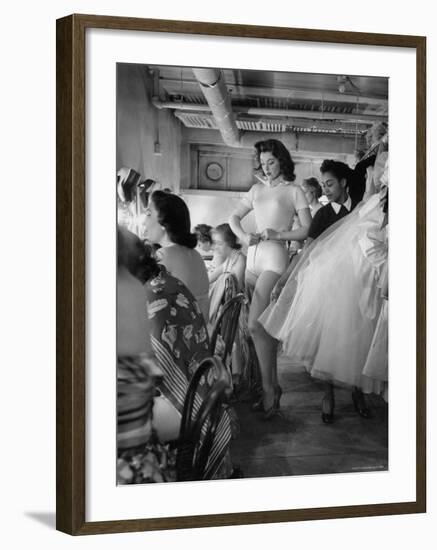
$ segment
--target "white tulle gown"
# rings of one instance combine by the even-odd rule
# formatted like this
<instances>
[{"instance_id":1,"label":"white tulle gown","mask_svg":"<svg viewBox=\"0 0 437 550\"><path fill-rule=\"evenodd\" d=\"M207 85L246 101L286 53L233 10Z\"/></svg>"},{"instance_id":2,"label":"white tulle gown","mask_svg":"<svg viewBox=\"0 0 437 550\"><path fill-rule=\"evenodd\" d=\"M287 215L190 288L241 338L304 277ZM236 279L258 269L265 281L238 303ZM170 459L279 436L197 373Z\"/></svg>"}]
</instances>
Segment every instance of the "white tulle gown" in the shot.
<instances>
[{"instance_id":1,"label":"white tulle gown","mask_svg":"<svg viewBox=\"0 0 437 550\"><path fill-rule=\"evenodd\" d=\"M269 334L282 342L283 352L294 366L303 366L316 378L346 385L359 387L366 393L380 393L387 397L388 363L388 304L383 291L387 283L387 226L383 227L384 218L379 193L374 195L365 203L360 203L352 213L335 224L319 237L305 252L291 275L277 301L269 306L259 319Z\"/></svg>"}]
</instances>

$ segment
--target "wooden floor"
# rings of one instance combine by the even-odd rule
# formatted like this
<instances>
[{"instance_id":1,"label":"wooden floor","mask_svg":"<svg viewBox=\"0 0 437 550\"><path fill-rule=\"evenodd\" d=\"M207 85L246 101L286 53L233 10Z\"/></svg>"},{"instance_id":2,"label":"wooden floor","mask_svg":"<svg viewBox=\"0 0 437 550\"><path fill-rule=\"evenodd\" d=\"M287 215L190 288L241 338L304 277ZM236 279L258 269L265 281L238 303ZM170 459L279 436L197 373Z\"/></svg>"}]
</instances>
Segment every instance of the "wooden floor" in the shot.
<instances>
[{"instance_id":1,"label":"wooden floor","mask_svg":"<svg viewBox=\"0 0 437 550\"><path fill-rule=\"evenodd\" d=\"M251 412L250 403L241 402L234 405L239 416L241 433L233 442L231 448L232 462L240 467L244 478L336 473L383 470L388 469L388 408L383 399L376 396L369 396L372 413L371 419L362 419L356 412L353 406L350 391L337 388L335 393L336 399L335 422L331 425L323 425L320 414L320 405L323 394L323 386L305 373L296 373L287 368L286 362L282 360L279 369L279 382L283 390L281 402L281 416L267 422L262 419L260 413Z\"/></svg>"}]
</instances>

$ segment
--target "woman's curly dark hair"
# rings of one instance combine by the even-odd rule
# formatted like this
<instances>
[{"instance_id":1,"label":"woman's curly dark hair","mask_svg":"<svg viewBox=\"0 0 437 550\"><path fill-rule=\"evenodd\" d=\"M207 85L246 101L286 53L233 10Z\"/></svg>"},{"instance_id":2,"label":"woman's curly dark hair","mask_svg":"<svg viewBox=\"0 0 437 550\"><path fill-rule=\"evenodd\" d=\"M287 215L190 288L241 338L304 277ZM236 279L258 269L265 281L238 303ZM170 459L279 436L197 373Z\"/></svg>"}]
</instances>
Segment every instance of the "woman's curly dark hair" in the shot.
<instances>
[{"instance_id":1,"label":"woman's curly dark hair","mask_svg":"<svg viewBox=\"0 0 437 550\"><path fill-rule=\"evenodd\" d=\"M256 169L257 171L261 170L260 154L264 152L270 152L279 161L281 172L281 174L285 180L291 182L296 179L295 170L295 165L288 150L281 141L273 139L266 140L255 143L256 159L257 165Z\"/></svg>"},{"instance_id":2,"label":"woman's curly dark hair","mask_svg":"<svg viewBox=\"0 0 437 550\"><path fill-rule=\"evenodd\" d=\"M323 174L328 172L334 175L339 181L344 178L346 180L347 186L352 182L353 178L353 170L346 164L340 161L329 159L325 159L322 163L319 171Z\"/></svg>"},{"instance_id":3,"label":"woman's curly dark hair","mask_svg":"<svg viewBox=\"0 0 437 550\"><path fill-rule=\"evenodd\" d=\"M212 228L210 225L204 224L198 224L198 225L194 227L194 231L197 237L198 241L202 243L207 242L211 244L212 244L212 239L211 232Z\"/></svg>"},{"instance_id":4,"label":"woman's curly dark hair","mask_svg":"<svg viewBox=\"0 0 437 550\"><path fill-rule=\"evenodd\" d=\"M187 206L183 199L173 193L159 190L152 192L150 200L154 205L158 214L158 222L167 232L168 237L173 243L193 249L197 246L197 236L190 231L191 225L190 214Z\"/></svg>"},{"instance_id":5,"label":"woman's curly dark hair","mask_svg":"<svg viewBox=\"0 0 437 550\"><path fill-rule=\"evenodd\" d=\"M141 282L144 283L159 274L160 268L154 257L154 250L153 245L144 243L138 236L124 228L118 226L117 231L117 258L118 266L127 268L129 272Z\"/></svg>"},{"instance_id":6,"label":"woman's curly dark hair","mask_svg":"<svg viewBox=\"0 0 437 550\"><path fill-rule=\"evenodd\" d=\"M237 250L241 249L241 244L238 243L237 237L233 232L229 224L228 223L224 223L217 226L213 231L221 234L223 239L230 248Z\"/></svg>"}]
</instances>

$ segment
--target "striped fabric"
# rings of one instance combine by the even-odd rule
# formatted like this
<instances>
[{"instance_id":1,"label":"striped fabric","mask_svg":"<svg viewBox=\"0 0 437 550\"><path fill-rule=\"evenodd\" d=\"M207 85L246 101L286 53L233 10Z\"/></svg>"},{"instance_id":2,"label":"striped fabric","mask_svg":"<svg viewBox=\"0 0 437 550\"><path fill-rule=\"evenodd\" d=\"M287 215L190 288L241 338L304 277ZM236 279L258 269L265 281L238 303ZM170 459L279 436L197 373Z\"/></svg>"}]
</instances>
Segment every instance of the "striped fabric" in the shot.
<instances>
[{"instance_id":1,"label":"striped fabric","mask_svg":"<svg viewBox=\"0 0 437 550\"><path fill-rule=\"evenodd\" d=\"M161 378L161 372L154 363L152 359L144 354L134 356L118 357L117 372L117 441L119 450L138 446L147 442L151 436L153 400L156 388L156 381Z\"/></svg>"},{"instance_id":2,"label":"striped fabric","mask_svg":"<svg viewBox=\"0 0 437 550\"><path fill-rule=\"evenodd\" d=\"M159 387L163 394L182 415L182 412L189 383L201 360L209 355L209 340L204 318L194 297L183 283L168 273L164 267L158 275L144 285L148 304L148 313L150 326L152 347L159 366L162 370L164 375ZM229 416L225 410L217 431L209 463L212 469L215 457L220 461L225 457L231 437L231 432ZM207 380L201 381L194 403L194 412L198 411L213 382L213 373L209 373Z\"/></svg>"},{"instance_id":3,"label":"striped fabric","mask_svg":"<svg viewBox=\"0 0 437 550\"><path fill-rule=\"evenodd\" d=\"M184 373L180 370L167 349L161 342L152 336L152 346L159 364L163 371L164 375L160 388L165 396L169 399L179 412L182 412L189 382ZM211 468L215 468L212 472L212 478L220 467L228 448L232 436L231 429L231 425L228 413L224 410L216 432L214 441L209 459L206 468L206 474L210 473ZM195 416L198 413L203 401L200 395L196 393L193 408ZM205 380L204 385L205 390L209 389L209 384ZM205 425L201 433L205 435L206 429Z\"/></svg>"}]
</instances>

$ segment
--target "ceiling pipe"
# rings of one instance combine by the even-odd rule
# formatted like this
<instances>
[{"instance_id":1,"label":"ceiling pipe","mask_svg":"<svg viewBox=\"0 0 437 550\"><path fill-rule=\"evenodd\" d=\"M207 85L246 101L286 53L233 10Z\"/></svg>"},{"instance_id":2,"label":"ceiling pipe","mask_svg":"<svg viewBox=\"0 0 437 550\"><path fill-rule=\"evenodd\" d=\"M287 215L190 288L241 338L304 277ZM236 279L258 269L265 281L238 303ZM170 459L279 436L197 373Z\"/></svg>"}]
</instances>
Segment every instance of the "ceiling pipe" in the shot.
<instances>
[{"instance_id":1,"label":"ceiling pipe","mask_svg":"<svg viewBox=\"0 0 437 550\"><path fill-rule=\"evenodd\" d=\"M202 91L210 109L217 123L218 128L226 145L234 147L238 147L240 142L240 133L236 125L235 116L233 111L229 94L221 71L217 69L213 69L205 68L201 69L193 68L193 72L200 85Z\"/></svg>"},{"instance_id":2,"label":"ceiling pipe","mask_svg":"<svg viewBox=\"0 0 437 550\"><path fill-rule=\"evenodd\" d=\"M343 120L351 122L360 122L370 124L377 121L388 121L388 115L366 114L360 114L358 113L352 114L295 110L279 109L252 107L234 107L233 110L236 113L242 113L257 116L272 116L290 118L290 117L317 120L334 120L339 121ZM175 109L180 111L203 112L212 112L212 107L209 105L203 105L179 102L164 102L160 101L155 97L153 101L154 106L160 109Z\"/></svg>"}]
</instances>

